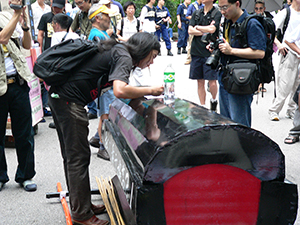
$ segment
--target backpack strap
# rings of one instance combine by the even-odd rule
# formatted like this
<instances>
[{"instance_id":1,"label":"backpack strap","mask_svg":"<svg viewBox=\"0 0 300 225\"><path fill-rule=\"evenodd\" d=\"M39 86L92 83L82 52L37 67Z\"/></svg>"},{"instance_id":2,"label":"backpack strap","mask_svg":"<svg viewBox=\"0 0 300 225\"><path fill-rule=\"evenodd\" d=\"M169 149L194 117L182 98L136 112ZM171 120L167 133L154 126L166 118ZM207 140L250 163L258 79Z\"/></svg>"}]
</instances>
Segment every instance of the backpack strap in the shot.
<instances>
[{"instance_id":1,"label":"backpack strap","mask_svg":"<svg viewBox=\"0 0 300 225\"><path fill-rule=\"evenodd\" d=\"M290 16L291 12L290 7L287 7L286 9L287 13L285 18L283 27L282 32L283 30L282 37L284 37L285 32L287 28L290 18Z\"/></svg>"},{"instance_id":2,"label":"backpack strap","mask_svg":"<svg viewBox=\"0 0 300 225\"><path fill-rule=\"evenodd\" d=\"M141 20L137 19L137 24L136 29L137 27L137 32L139 32L140 28L140 21Z\"/></svg>"},{"instance_id":3,"label":"backpack strap","mask_svg":"<svg viewBox=\"0 0 300 225\"><path fill-rule=\"evenodd\" d=\"M198 2L193 2L192 4L195 8L197 11L199 8L199 7L197 3Z\"/></svg>"},{"instance_id":4,"label":"backpack strap","mask_svg":"<svg viewBox=\"0 0 300 225\"><path fill-rule=\"evenodd\" d=\"M66 32L66 33L62 39L61 42L63 42L68 34L68 32Z\"/></svg>"},{"instance_id":5,"label":"backpack strap","mask_svg":"<svg viewBox=\"0 0 300 225\"><path fill-rule=\"evenodd\" d=\"M122 18L121 21L121 28L120 35L123 36L123 30L124 22L124 18Z\"/></svg>"}]
</instances>

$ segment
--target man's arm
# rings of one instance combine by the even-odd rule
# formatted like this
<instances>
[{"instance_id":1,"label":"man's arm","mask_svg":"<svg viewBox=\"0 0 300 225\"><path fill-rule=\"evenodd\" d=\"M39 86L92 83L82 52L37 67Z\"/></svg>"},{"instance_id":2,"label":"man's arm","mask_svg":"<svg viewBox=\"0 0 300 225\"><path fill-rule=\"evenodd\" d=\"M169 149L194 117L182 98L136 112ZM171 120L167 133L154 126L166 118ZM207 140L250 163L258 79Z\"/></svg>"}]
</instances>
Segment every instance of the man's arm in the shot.
<instances>
[{"instance_id":1,"label":"man's arm","mask_svg":"<svg viewBox=\"0 0 300 225\"><path fill-rule=\"evenodd\" d=\"M284 47L284 46L275 36L274 42L278 49L280 53L284 56L286 55L288 51L286 47Z\"/></svg>"},{"instance_id":2,"label":"man's arm","mask_svg":"<svg viewBox=\"0 0 300 225\"><path fill-rule=\"evenodd\" d=\"M198 25L197 25L193 27L194 26L189 26L189 28L188 33L192 35L198 36L202 36L205 33L214 33L216 30L215 24L214 26L215 21L211 21L213 22L209 25L204 26Z\"/></svg>"},{"instance_id":3,"label":"man's arm","mask_svg":"<svg viewBox=\"0 0 300 225\"><path fill-rule=\"evenodd\" d=\"M38 38L37 39L39 43L41 49L43 49L43 43L44 35L44 31L43 30L39 30L38 34Z\"/></svg>"},{"instance_id":4,"label":"man's arm","mask_svg":"<svg viewBox=\"0 0 300 225\"><path fill-rule=\"evenodd\" d=\"M23 11L22 13L21 20L22 28L24 29L28 29L27 31L23 31L22 45L24 47L22 48L29 49L31 48L31 36L29 31L29 27L27 25L27 19L25 9L25 7L23 7Z\"/></svg>"},{"instance_id":5,"label":"man's arm","mask_svg":"<svg viewBox=\"0 0 300 225\"><path fill-rule=\"evenodd\" d=\"M113 83L113 89L114 95L118 98L127 98L132 99L145 96L146 95L151 95L158 96L162 94L164 90L163 86L142 87L134 87L129 85L125 82L120 80L114 80Z\"/></svg>"},{"instance_id":6,"label":"man's arm","mask_svg":"<svg viewBox=\"0 0 300 225\"><path fill-rule=\"evenodd\" d=\"M0 33L0 43L6 45L11 37L15 29L20 17L22 10L15 10L10 21L8 23L2 30ZM10 5L10 0L9 3Z\"/></svg>"},{"instance_id":7,"label":"man's arm","mask_svg":"<svg viewBox=\"0 0 300 225\"><path fill-rule=\"evenodd\" d=\"M180 30L181 28L181 20L180 15L177 15L177 17L178 25L177 25Z\"/></svg>"},{"instance_id":8,"label":"man's arm","mask_svg":"<svg viewBox=\"0 0 300 225\"><path fill-rule=\"evenodd\" d=\"M287 41L286 39L285 42L293 51L295 51L299 56L300 54L300 50L298 46L293 42L292 43Z\"/></svg>"},{"instance_id":9,"label":"man's arm","mask_svg":"<svg viewBox=\"0 0 300 225\"><path fill-rule=\"evenodd\" d=\"M251 59L260 59L264 58L265 52L264 50L256 50L249 48L251 47L243 48L232 48L227 41L223 38L224 43L220 44L219 43L219 48L222 53L226 55L230 55L235 56L242 58Z\"/></svg>"}]
</instances>

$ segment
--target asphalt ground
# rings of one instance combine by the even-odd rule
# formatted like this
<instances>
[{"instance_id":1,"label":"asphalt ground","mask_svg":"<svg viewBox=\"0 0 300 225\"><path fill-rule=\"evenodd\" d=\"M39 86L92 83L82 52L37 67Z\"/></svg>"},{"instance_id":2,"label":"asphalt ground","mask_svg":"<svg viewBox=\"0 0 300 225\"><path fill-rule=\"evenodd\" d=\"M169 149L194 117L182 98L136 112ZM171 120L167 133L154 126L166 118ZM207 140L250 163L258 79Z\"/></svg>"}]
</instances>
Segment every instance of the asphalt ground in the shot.
<instances>
[{"instance_id":1,"label":"asphalt ground","mask_svg":"<svg viewBox=\"0 0 300 225\"><path fill-rule=\"evenodd\" d=\"M48 128L49 123L53 121L51 117L46 117L46 122L38 125L38 133L35 137L35 147L36 175L34 179L38 186L37 191L30 193L23 190L14 180L17 163L15 149L11 148L7 148L5 152L8 166L8 172L10 180L4 187L0 194L0 225L29 225L34 224L38 225L45 224L49 225L66 224L64 214L59 199L46 199L46 193L56 191L56 183L61 182L64 191L66 188L58 138L55 130ZM266 85L267 91L262 99L261 95L254 97L252 105L252 128L260 131L276 142L280 147L285 156L286 170L286 178L295 184L300 184L299 152L300 142L291 145L284 144L284 140L292 126L292 120L285 118L286 105L280 114L280 121L274 122L269 120L268 109L271 105L274 96L273 91L273 83ZM197 86L196 81L188 80L189 70L189 66L184 64L187 55L177 55L176 42L172 42L172 47L173 57L167 55L164 44L162 42L162 56L157 57L150 69L150 84L163 84L163 72L167 65L171 63L176 72L175 85L176 96L199 104L199 100L197 94ZM91 158L90 171L91 189L97 189L95 176L112 177L115 175L115 171L109 162L96 157L97 148L91 148L92 154ZM90 120L90 127L89 139L93 136L97 129L98 119ZM100 195L93 195L92 198L93 203L98 204L102 202ZM210 94L208 92L206 104L209 107ZM104 219L109 217L105 214L98 217ZM295 224L300 224L300 219L297 219ZM144 72L149 73L148 68Z\"/></svg>"}]
</instances>

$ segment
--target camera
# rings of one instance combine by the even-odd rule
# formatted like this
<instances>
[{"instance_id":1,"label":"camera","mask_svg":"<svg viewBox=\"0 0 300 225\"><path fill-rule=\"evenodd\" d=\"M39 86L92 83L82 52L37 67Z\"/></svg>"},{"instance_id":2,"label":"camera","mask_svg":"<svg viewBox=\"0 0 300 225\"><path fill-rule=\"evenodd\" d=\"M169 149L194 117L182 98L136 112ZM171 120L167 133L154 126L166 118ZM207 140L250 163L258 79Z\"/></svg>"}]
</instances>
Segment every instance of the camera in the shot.
<instances>
[{"instance_id":1,"label":"camera","mask_svg":"<svg viewBox=\"0 0 300 225\"><path fill-rule=\"evenodd\" d=\"M22 0L22 5L18 5L12 4L8 5L11 6L9 7L15 10L19 10L23 8L25 4L25 0Z\"/></svg>"},{"instance_id":2,"label":"camera","mask_svg":"<svg viewBox=\"0 0 300 225\"><path fill-rule=\"evenodd\" d=\"M206 65L210 66L212 69L216 69L218 67L219 63L219 61L221 53L219 48L219 44L224 43L223 39L220 39L220 38L210 43L210 49L213 49L213 51L209 57L206 61Z\"/></svg>"}]
</instances>

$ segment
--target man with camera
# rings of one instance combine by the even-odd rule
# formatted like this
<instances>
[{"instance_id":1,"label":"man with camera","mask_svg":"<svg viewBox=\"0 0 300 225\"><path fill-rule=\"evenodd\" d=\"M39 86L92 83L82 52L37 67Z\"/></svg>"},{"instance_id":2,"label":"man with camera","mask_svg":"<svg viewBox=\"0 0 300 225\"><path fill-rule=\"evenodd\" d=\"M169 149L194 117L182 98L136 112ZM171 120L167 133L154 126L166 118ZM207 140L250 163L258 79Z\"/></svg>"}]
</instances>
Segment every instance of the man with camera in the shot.
<instances>
[{"instance_id":1,"label":"man with camera","mask_svg":"<svg viewBox=\"0 0 300 225\"><path fill-rule=\"evenodd\" d=\"M9 179L7 172L7 166L4 149L4 141L8 114L9 112L12 124L12 131L15 139L15 143L18 160L18 165L15 177L15 181L21 185L27 191L35 191L38 187L31 179L35 176L34 151L34 142L31 112L31 107L29 97L29 88L26 82L31 80L31 73L29 69L25 58L20 49L21 46L26 49L30 49L31 45L31 39L24 6L22 0L11 0L9 3L10 7L14 9L13 15L7 12L0 12L0 53L1 57L0 76L0 125L1 129L0 134L0 191ZM21 26L17 25L20 20Z\"/></svg>"},{"instance_id":2,"label":"man with camera","mask_svg":"<svg viewBox=\"0 0 300 225\"><path fill-rule=\"evenodd\" d=\"M191 46L191 54L192 62L191 60L189 79L196 79L198 84L198 93L201 105L205 107L206 92L205 89L205 80L208 80L212 97L210 104L210 109L216 112L217 102L216 98L217 94L217 71L206 64L206 61L210 54L209 50L206 47L209 42L217 39L219 32L219 27L220 23L221 15L220 11L213 6L214 0L203 0L204 8L199 9L195 11L192 15L189 26L188 31L190 35L194 35Z\"/></svg>"},{"instance_id":3,"label":"man with camera","mask_svg":"<svg viewBox=\"0 0 300 225\"><path fill-rule=\"evenodd\" d=\"M241 9L242 1L240 0L219 0L219 8L226 19L224 23L223 35L225 39L223 39L224 43L219 43L219 48L221 52L221 57L222 69L218 78L220 88L219 91L220 113L225 116L241 124L251 127L251 105L253 98L253 94L230 94L225 88L222 78L225 74L224 69L228 65L238 60L244 59L246 61L254 63L259 59L263 58L265 54L266 44L266 37L264 29L258 20L254 19L249 19L246 30L247 38L247 47L242 48L237 38L235 38L237 28L239 27L238 24L242 23L248 15L247 10ZM247 66L245 62L244 66Z\"/></svg>"}]
</instances>

